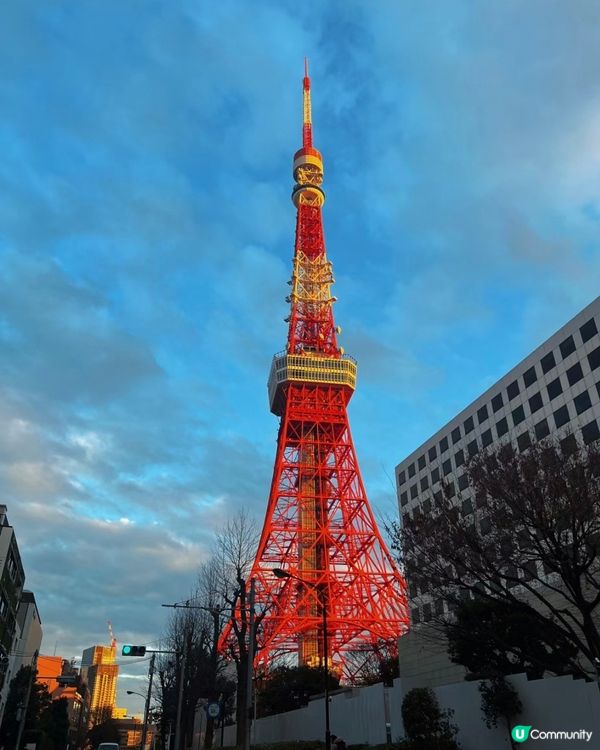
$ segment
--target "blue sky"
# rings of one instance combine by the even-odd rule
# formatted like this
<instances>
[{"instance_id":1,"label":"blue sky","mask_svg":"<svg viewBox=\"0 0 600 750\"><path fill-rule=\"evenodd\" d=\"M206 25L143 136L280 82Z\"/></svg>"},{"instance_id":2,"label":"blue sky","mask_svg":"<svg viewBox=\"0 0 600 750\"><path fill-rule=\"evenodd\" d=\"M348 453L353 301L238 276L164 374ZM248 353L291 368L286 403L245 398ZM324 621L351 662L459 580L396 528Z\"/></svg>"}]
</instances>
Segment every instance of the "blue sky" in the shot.
<instances>
[{"instance_id":1,"label":"blue sky","mask_svg":"<svg viewBox=\"0 0 600 750\"><path fill-rule=\"evenodd\" d=\"M366 486L377 513L394 512L393 468L399 461L598 294L600 207L600 93L599 4L580 0L485 3L234 1L91 0L84 3L13 0L4 6L0 26L0 421L0 497L17 532L29 586L36 594L44 627L44 652L73 656L107 637L106 620L111 619L120 643L156 641L167 616L159 604L185 597L223 519L244 504L262 521L273 462L277 425L267 406L266 381L272 355L283 348L295 217L290 195L292 153L300 146L302 58L310 57L315 143L325 157L325 229L329 255L334 264L341 343L359 362L359 384L349 412ZM119 704L140 710L123 692L141 684L142 667L124 667Z\"/></svg>"}]
</instances>

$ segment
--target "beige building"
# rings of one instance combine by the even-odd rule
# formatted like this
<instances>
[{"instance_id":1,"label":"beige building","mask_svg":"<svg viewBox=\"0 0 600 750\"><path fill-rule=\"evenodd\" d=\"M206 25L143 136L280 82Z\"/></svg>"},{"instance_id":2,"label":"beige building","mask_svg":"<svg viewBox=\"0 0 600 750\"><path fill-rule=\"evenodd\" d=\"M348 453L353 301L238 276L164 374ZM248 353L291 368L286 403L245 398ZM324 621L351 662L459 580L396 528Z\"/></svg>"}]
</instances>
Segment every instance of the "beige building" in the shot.
<instances>
[{"instance_id":1,"label":"beige building","mask_svg":"<svg viewBox=\"0 0 600 750\"><path fill-rule=\"evenodd\" d=\"M118 666L116 662L116 647L97 645L84 650L82 657L81 670L82 679L87 685L89 693L89 722L91 726L111 718L115 706L118 672Z\"/></svg>"}]
</instances>

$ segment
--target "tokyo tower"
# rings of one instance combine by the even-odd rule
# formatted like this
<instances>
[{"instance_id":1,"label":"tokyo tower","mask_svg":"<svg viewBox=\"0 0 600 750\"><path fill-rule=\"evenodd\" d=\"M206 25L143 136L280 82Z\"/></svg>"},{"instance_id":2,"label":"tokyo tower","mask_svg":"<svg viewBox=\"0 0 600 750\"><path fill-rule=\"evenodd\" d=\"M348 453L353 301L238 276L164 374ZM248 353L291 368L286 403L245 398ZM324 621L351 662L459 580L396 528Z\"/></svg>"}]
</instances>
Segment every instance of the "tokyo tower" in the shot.
<instances>
[{"instance_id":1,"label":"tokyo tower","mask_svg":"<svg viewBox=\"0 0 600 750\"><path fill-rule=\"evenodd\" d=\"M409 627L406 586L378 530L360 475L346 409L355 388L357 364L337 343L340 328L335 326L332 265L326 254L322 222L323 190L323 158L312 142L310 81L306 63L303 81L303 119L302 148L294 154L292 200L297 210L295 245L289 297L290 311L286 349L273 359L268 385L271 411L280 418L276 458L264 524L251 574L254 580L257 609L266 613L262 620L255 666L266 668L284 653L297 653L299 664L314 666L327 664L347 679L352 679L348 653L367 650L383 642L392 643ZM229 635L227 628L221 639L223 646Z\"/></svg>"}]
</instances>

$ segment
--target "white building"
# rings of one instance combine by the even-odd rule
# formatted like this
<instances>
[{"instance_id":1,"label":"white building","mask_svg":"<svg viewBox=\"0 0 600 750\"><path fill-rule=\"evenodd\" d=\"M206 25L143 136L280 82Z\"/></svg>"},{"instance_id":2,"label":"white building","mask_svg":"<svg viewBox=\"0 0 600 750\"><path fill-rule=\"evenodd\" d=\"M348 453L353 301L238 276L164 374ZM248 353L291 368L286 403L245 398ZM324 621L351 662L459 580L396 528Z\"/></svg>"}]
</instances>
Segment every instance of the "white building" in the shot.
<instances>
[{"instance_id":1,"label":"white building","mask_svg":"<svg viewBox=\"0 0 600 750\"><path fill-rule=\"evenodd\" d=\"M450 492L461 496L461 511L465 514L473 512L476 501L464 471L465 460L480 450L509 440L522 451L534 441L553 435L563 442L580 440L587 444L600 437L600 296L395 467L401 520L407 519L417 508L428 514L433 499L441 490L442 479L450 488ZM411 603L412 632L400 639L401 675L410 683L435 686L463 679L464 669L450 663L441 644L436 648L419 637L419 624L429 622L434 608L444 606L441 602L421 602L417 599Z\"/></svg>"}]
</instances>

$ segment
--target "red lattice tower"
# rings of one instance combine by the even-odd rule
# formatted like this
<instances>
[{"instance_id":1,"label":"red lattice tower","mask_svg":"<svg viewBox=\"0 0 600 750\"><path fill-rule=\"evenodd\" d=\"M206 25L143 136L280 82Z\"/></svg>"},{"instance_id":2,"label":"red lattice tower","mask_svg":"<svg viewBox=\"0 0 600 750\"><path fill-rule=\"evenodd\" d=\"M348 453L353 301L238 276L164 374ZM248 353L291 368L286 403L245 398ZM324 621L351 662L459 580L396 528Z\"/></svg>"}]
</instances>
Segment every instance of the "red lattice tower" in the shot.
<instances>
[{"instance_id":1,"label":"red lattice tower","mask_svg":"<svg viewBox=\"0 0 600 750\"><path fill-rule=\"evenodd\" d=\"M351 664L345 655L395 641L409 627L406 586L378 530L361 478L348 421L347 406L356 385L356 364L336 343L340 329L334 325L331 264L326 257L321 210L324 202L322 154L312 146L310 83L306 66L303 82L303 147L294 155L293 172L295 183L291 197L297 209L295 248L289 300L291 307L286 351L274 357L268 384L271 411L281 418L274 470L264 525L251 575L255 580L257 610L268 610L262 620L255 666L267 668L283 653L297 652L300 664L324 665L324 640L327 640L327 663L351 681ZM220 639L224 650L232 635L228 626ZM284 569L291 577L283 579L274 576L274 568ZM327 639L323 638L323 606L326 610Z\"/></svg>"}]
</instances>

